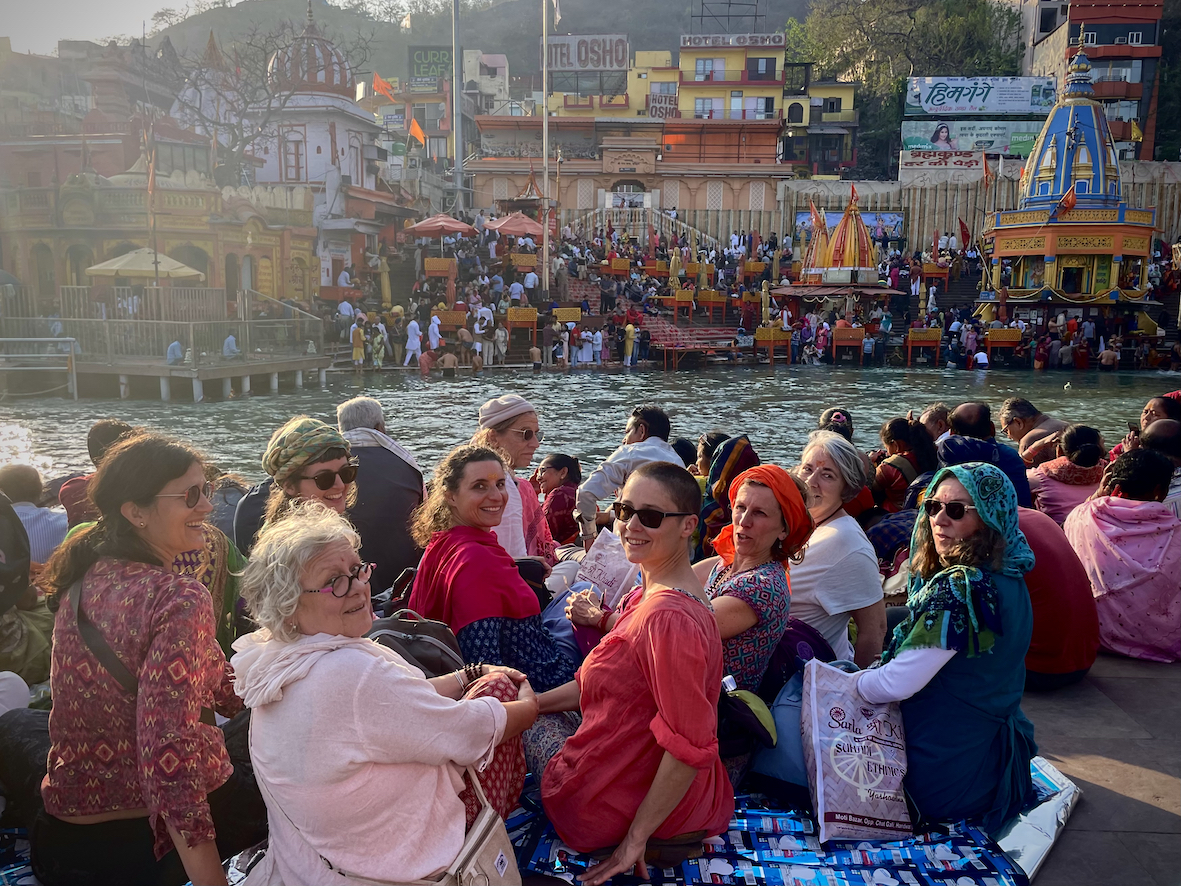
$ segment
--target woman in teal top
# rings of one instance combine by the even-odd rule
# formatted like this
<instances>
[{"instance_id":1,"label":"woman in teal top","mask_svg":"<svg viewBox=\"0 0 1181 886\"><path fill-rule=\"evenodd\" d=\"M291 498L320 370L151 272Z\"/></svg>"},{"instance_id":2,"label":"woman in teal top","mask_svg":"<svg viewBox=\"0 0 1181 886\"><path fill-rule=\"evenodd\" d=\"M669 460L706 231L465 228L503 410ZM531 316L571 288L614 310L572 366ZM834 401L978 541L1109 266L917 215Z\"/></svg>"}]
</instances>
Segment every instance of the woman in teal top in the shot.
<instances>
[{"instance_id":1,"label":"woman in teal top","mask_svg":"<svg viewBox=\"0 0 1181 886\"><path fill-rule=\"evenodd\" d=\"M1008 478L992 464L970 463L940 470L930 484L912 536L908 618L897 627L878 665L858 676L858 691L870 703L900 701L906 733L908 768L905 786L925 822L980 818L985 829L994 834L1033 797L1029 762L1036 752L1032 726L1020 709L1025 677L1024 661L1032 630L1032 609L1023 576L1033 567L1034 556L1018 526L1017 496Z\"/></svg>"}]
</instances>

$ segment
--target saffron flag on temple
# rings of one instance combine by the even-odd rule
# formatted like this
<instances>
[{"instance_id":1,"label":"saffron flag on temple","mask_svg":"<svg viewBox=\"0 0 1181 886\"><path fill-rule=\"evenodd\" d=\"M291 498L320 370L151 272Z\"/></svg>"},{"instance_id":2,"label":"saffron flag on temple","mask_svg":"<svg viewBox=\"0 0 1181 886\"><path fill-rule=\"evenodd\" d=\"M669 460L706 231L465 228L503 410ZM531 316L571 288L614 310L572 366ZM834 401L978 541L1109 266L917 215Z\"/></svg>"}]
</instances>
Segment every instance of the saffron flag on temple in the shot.
<instances>
[{"instance_id":1,"label":"saffron flag on temple","mask_svg":"<svg viewBox=\"0 0 1181 886\"><path fill-rule=\"evenodd\" d=\"M984 172L984 185L985 189L991 186L992 182L996 176L990 170L985 152L982 151L982 165ZM1003 165L1003 154L1002 156L1001 162Z\"/></svg>"},{"instance_id":2,"label":"saffron flag on temple","mask_svg":"<svg viewBox=\"0 0 1181 886\"><path fill-rule=\"evenodd\" d=\"M1077 201L1074 184L1061 198L1050 215L1050 218L1056 218L1063 213L1070 212L1075 206Z\"/></svg>"},{"instance_id":3,"label":"saffron flag on temple","mask_svg":"<svg viewBox=\"0 0 1181 886\"><path fill-rule=\"evenodd\" d=\"M1143 142L1143 133L1139 126L1137 121L1133 119L1131 122L1131 142Z\"/></svg>"},{"instance_id":4,"label":"saffron flag on temple","mask_svg":"<svg viewBox=\"0 0 1181 886\"><path fill-rule=\"evenodd\" d=\"M961 248L966 249L969 243L971 242L970 233L964 221L960 218L958 219L961 238Z\"/></svg>"},{"instance_id":5,"label":"saffron flag on temple","mask_svg":"<svg viewBox=\"0 0 1181 886\"><path fill-rule=\"evenodd\" d=\"M402 20L400 25L401 29L408 32L411 31L411 14L407 13Z\"/></svg>"},{"instance_id":6,"label":"saffron flag on temple","mask_svg":"<svg viewBox=\"0 0 1181 886\"><path fill-rule=\"evenodd\" d=\"M376 72L373 73L373 89L374 93L383 95L391 101L396 101L392 89L391 84L383 78Z\"/></svg>"},{"instance_id":7,"label":"saffron flag on temple","mask_svg":"<svg viewBox=\"0 0 1181 886\"><path fill-rule=\"evenodd\" d=\"M851 184L851 202L855 203L858 201L858 197L857 190L855 184Z\"/></svg>"},{"instance_id":8,"label":"saffron flag on temple","mask_svg":"<svg viewBox=\"0 0 1181 886\"><path fill-rule=\"evenodd\" d=\"M425 147L425 134L416 119L411 118L409 130L409 136L417 140Z\"/></svg>"}]
</instances>

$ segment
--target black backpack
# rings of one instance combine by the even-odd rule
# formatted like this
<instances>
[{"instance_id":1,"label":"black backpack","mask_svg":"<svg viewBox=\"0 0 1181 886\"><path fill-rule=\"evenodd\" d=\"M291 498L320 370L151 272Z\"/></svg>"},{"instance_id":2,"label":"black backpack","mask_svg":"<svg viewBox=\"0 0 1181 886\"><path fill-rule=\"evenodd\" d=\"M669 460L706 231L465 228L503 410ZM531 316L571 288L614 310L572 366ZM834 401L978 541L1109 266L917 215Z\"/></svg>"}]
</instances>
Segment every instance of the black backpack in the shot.
<instances>
[{"instance_id":1,"label":"black backpack","mask_svg":"<svg viewBox=\"0 0 1181 886\"><path fill-rule=\"evenodd\" d=\"M28 590L31 559L29 540L25 529L8 498L0 492L0 614L6 612L19 602Z\"/></svg>"}]
</instances>

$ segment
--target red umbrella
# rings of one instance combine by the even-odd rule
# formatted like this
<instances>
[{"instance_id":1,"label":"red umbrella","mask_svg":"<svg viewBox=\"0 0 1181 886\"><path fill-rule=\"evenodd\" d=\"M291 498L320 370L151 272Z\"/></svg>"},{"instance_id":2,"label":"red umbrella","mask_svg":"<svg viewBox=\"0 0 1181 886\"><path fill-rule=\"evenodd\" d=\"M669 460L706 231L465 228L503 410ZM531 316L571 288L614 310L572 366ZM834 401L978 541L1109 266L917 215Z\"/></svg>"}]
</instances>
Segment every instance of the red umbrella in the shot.
<instances>
[{"instance_id":1,"label":"red umbrella","mask_svg":"<svg viewBox=\"0 0 1181 886\"><path fill-rule=\"evenodd\" d=\"M543 234L543 225L518 211L501 219L486 222L486 227L496 231L507 236L540 238Z\"/></svg>"}]
</instances>

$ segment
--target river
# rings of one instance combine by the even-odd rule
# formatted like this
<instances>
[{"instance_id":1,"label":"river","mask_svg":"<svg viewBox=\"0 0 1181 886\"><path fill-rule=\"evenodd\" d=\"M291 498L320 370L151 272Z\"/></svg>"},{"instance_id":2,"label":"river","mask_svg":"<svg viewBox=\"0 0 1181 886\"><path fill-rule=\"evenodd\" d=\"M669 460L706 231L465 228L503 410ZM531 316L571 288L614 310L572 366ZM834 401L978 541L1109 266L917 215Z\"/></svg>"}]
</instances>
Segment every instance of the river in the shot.
<instances>
[{"instance_id":1,"label":"river","mask_svg":"<svg viewBox=\"0 0 1181 886\"><path fill-rule=\"evenodd\" d=\"M1181 387L1181 374L1154 372L1104 373L934 370L928 369L740 366L708 368L696 371L582 371L534 375L526 370L489 371L480 379L424 380L416 373L392 372L380 377L329 373L329 387L200 404L147 400L9 400L0 402L0 463L34 463L46 478L91 469L85 443L88 427L99 418L117 418L163 431L191 442L222 468L256 479L262 476L259 460L270 434L289 417L302 412L335 423L335 405L361 393L382 401L389 431L430 469L447 450L471 437L480 403L490 398L515 391L536 404L545 439L538 453L566 452L593 466L619 444L627 414L638 402L655 402L670 413L674 434L692 439L712 428L749 435L762 460L793 465L819 414L828 406L846 407L854 418L857 444L869 450L878 446L877 431L883 421L940 400L952 405L969 399L989 402L995 413L1006 397L1025 396L1047 414L1097 426L1110 446L1120 439L1149 398Z\"/></svg>"}]
</instances>

